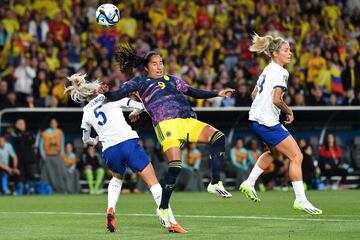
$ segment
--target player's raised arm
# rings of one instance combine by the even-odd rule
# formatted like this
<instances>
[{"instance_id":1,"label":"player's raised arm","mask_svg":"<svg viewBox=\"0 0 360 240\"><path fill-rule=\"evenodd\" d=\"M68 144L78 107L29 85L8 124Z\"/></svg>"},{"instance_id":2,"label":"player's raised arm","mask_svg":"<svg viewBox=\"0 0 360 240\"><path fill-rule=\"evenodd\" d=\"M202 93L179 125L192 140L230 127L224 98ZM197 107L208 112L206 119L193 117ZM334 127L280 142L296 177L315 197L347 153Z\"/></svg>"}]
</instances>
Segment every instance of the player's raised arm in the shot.
<instances>
[{"instance_id":1,"label":"player's raised arm","mask_svg":"<svg viewBox=\"0 0 360 240\"><path fill-rule=\"evenodd\" d=\"M228 97L236 90L234 89L229 88L219 91L209 91L205 90L197 89L189 85L182 80L180 79L176 79L177 90L178 88L184 94L191 97L199 99L206 99L220 96L221 97Z\"/></svg>"},{"instance_id":2,"label":"player's raised arm","mask_svg":"<svg viewBox=\"0 0 360 240\"><path fill-rule=\"evenodd\" d=\"M133 110L129 115L131 122L134 122L138 120L139 118L139 116L144 110L143 104L137 101L133 100L129 98L124 98L119 101L118 102L119 106L123 108L132 108Z\"/></svg>"},{"instance_id":3,"label":"player's raised arm","mask_svg":"<svg viewBox=\"0 0 360 240\"><path fill-rule=\"evenodd\" d=\"M131 93L138 90L138 85L136 81L136 79L133 79L128 82L120 87L118 90L110 92L111 91L105 92L104 90L104 95L107 99L109 101L117 101L127 96Z\"/></svg>"}]
</instances>

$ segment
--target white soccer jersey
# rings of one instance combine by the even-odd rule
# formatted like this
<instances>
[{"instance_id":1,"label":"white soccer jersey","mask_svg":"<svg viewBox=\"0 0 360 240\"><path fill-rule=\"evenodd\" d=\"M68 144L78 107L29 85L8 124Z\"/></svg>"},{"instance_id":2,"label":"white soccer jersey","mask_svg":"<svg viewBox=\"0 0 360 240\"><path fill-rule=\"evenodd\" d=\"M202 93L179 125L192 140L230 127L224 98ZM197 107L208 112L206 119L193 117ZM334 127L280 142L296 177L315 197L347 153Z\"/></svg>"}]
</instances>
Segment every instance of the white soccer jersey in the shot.
<instances>
[{"instance_id":1,"label":"white soccer jersey","mask_svg":"<svg viewBox=\"0 0 360 240\"><path fill-rule=\"evenodd\" d=\"M101 94L95 98L90 101L83 109L83 116L81 126L81 128L90 131L92 126L98 134L99 139L102 143L103 147L102 151L109 147L130 139L138 138L137 132L132 130L131 126L127 123L124 117L121 107L132 107L142 109L142 104L138 102L132 100L128 98L124 98L118 101L112 102L106 102L106 97Z\"/></svg>"},{"instance_id":2,"label":"white soccer jersey","mask_svg":"<svg viewBox=\"0 0 360 240\"><path fill-rule=\"evenodd\" d=\"M274 62L272 62L266 66L259 78L257 82L258 90L257 94L251 106L249 114L249 120L256 121L261 124L271 127L279 123L280 109L273 104L273 92L276 87L280 87L286 90L287 88L287 82L289 75L288 71L284 68Z\"/></svg>"}]
</instances>

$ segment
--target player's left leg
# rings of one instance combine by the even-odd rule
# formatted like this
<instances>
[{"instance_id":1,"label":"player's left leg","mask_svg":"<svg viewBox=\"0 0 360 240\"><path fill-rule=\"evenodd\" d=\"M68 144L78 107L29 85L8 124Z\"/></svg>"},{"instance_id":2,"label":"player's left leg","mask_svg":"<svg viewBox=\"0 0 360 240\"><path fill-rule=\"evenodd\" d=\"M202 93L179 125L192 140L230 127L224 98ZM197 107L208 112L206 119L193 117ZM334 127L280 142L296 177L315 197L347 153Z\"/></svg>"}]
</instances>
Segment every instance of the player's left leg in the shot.
<instances>
[{"instance_id":1,"label":"player's left leg","mask_svg":"<svg viewBox=\"0 0 360 240\"><path fill-rule=\"evenodd\" d=\"M310 203L306 197L303 183L302 174L302 167L301 169L302 164L303 156L294 138L290 135L287 137L277 145L276 144L275 149L286 156L290 159L289 174L292 183L296 198L293 205L294 209L298 210L302 210L310 214L322 214L322 210L315 207Z\"/></svg>"},{"instance_id":2,"label":"player's left leg","mask_svg":"<svg viewBox=\"0 0 360 240\"><path fill-rule=\"evenodd\" d=\"M210 144L210 155L212 170L212 174L211 181L207 188L208 192L212 193L224 198L231 198L232 196L224 187L222 181L220 181L220 174L222 166L224 161L225 147L225 138L224 134L220 131L209 125L205 125L202 129L200 134L197 139L197 142Z\"/></svg>"}]
</instances>

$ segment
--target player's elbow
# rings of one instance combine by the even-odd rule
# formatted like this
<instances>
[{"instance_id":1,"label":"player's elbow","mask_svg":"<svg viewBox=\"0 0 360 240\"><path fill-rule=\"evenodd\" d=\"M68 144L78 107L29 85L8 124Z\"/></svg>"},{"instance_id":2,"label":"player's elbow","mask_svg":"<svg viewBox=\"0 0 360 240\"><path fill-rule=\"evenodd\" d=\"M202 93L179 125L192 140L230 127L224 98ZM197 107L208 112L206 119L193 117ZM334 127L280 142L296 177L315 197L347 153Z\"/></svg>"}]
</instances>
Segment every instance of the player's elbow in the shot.
<instances>
[{"instance_id":1,"label":"player's elbow","mask_svg":"<svg viewBox=\"0 0 360 240\"><path fill-rule=\"evenodd\" d=\"M273 98L272 102L273 102L274 105L278 106L281 102L282 100L279 98Z\"/></svg>"},{"instance_id":2,"label":"player's elbow","mask_svg":"<svg viewBox=\"0 0 360 240\"><path fill-rule=\"evenodd\" d=\"M88 144L89 140L90 139L85 136L83 136L82 139L83 143Z\"/></svg>"}]
</instances>

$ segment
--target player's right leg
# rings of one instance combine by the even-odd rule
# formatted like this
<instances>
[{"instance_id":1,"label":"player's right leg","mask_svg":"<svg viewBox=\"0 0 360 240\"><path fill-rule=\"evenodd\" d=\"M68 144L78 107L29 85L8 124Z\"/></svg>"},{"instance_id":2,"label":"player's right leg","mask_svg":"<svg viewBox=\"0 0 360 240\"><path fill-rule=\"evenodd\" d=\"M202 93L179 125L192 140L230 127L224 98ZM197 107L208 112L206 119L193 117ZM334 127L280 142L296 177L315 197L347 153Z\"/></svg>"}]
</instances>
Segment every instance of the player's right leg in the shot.
<instances>
[{"instance_id":1,"label":"player's right leg","mask_svg":"<svg viewBox=\"0 0 360 240\"><path fill-rule=\"evenodd\" d=\"M115 232L116 228L115 213L116 204L120 195L123 181L122 182L123 177L119 174L113 173L113 177L110 181L108 187L108 206L106 216L106 229L111 232Z\"/></svg>"},{"instance_id":2,"label":"player's right leg","mask_svg":"<svg viewBox=\"0 0 360 240\"><path fill-rule=\"evenodd\" d=\"M148 186L150 191L151 192L158 207L160 206L162 195L162 189L160 184L159 184L157 179L153 168L151 163L149 163L139 174L140 176ZM174 215L170 206L169 205L168 209L162 209L158 208L157 207L156 212L159 218L160 223L162 226L167 228L169 232L178 233L187 233L187 231L180 226L180 225L175 219Z\"/></svg>"},{"instance_id":3,"label":"player's right leg","mask_svg":"<svg viewBox=\"0 0 360 240\"><path fill-rule=\"evenodd\" d=\"M211 179L207 189L208 192L214 194L223 198L231 198L232 196L224 187L222 181L220 181L220 175L222 167L223 167L225 150L225 135L220 131L210 125L194 119L188 121L193 124L192 128L190 132L188 141L192 142L205 143L210 145L210 154L212 173Z\"/></svg>"},{"instance_id":4,"label":"player's right leg","mask_svg":"<svg viewBox=\"0 0 360 240\"><path fill-rule=\"evenodd\" d=\"M289 174L293 187L295 194L295 200L293 205L294 209L304 211L310 214L322 214L322 210L315 207L309 202L305 194L302 176L302 170L301 166L302 164L303 156L294 138L290 135L276 146L275 149L286 156L290 159Z\"/></svg>"},{"instance_id":5,"label":"player's right leg","mask_svg":"<svg viewBox=\"0 0 360 240\"><path fill-rule=\"evenodd\" d=\"M122 152L123 143L118 144L108 148L103 152L103 156L109 169L113 172L113 177L110 181L108 187L108 206L106 216L106 229L111 232L114 232L116 229L115 215L116 205L120 195L123 181L122 180L125 173L124 159L123 150Z\"/></svg>"},{"instance_id":6,"label":"player's right leg","mask_svg":"<svg viewBox=\"0 0 360 240\"><path fill-rule=\"evenodd\" d=\"M170 207L162 209L163 208L159 208L160 204L161 206L162 196L163 190L156 177L155 172L148 156L145 152L143 148L137 143L132 146L131 150L128 155L128 165L134 172L138 172L139 176L144 180L151 192L158 207L156 211L156 212L159 217L160 224L165 227L170 231L169 228L174 228L175 230L170 232L184 233L188 232L182 228L177 222Z\"/></svg>"}]
</instances>

